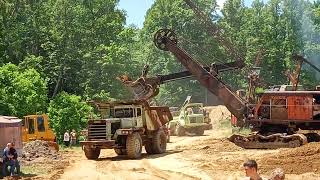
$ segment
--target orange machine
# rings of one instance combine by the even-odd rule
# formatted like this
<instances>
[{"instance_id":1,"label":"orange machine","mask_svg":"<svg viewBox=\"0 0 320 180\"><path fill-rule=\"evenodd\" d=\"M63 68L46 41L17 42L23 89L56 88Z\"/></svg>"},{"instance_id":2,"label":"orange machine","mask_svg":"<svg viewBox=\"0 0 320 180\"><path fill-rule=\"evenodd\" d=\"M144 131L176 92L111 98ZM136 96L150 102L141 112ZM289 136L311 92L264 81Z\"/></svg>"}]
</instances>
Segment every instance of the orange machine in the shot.
<instances>
[{"instance_id":1,"label":"orange machine","mask_svg":"<svg viewBox=\"0 0 320 180\"><path fill-rule=\"evenodd\" d=\"M41 114L43 115L32 115L24 116L24 120L22 122L22 138L23 142L27 142L35 140L41 140L48 141L50 146L56 148L54 149L59 150L59 146L56 142L56 137L53 131L50 129L49 124L49 119L47 115L45 114Z\"/></svg>"}]
</instances>

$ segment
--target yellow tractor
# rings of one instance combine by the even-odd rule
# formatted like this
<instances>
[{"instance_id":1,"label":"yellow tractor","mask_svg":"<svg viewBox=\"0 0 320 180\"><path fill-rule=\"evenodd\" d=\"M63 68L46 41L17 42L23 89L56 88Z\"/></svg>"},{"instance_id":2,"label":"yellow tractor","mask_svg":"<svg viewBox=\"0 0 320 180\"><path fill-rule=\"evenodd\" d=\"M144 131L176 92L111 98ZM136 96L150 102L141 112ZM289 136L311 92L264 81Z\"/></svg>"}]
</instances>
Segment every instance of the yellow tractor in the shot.
<instances>
[{"instance_id":1,"label":"yellow tractor","mask_svg":"<svg viewBox=\"0 0 320 180\"><path fill-rule=\"evenodd\" d=\"M48 142L50 147L53 148L58 151L59 150L59 146L56 141L56 137L51 128L50 130L49 123L49 119L47 115L45 114L41 114L43 115L32 115L24 116L24 120L22 122L22 138L23 142L28 142L36 140L41 140L46 141Z\"/></svg>"}]
</instances>

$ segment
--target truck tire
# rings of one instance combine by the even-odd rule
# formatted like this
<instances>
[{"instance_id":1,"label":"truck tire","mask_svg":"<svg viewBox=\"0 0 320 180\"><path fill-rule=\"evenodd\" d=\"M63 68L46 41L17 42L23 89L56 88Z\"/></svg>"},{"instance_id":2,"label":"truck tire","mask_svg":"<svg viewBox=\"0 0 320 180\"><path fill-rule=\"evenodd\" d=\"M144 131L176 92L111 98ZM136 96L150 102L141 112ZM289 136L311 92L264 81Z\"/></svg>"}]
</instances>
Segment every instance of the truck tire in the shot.
<instances>
[{"instance_id":1,"label":"truck tire","mask_svg":"<svg viewBox=\"0 0 320 180\"><path fill-rule=\"evenodd\" d=\"M154 154L152 140L151 138L150 142L146 142L145 145L145 149L148 155L149 154Z\"/></svg>"},{"instance_id":2,"label":"truck tire","mask_svg":"<svg viewBox=\"0 0 320 180\"><path fill-rule=\"evenodd\" d=\"M98 158L100 154L100 149L98 148L91 148L87 146L84 146L85 157L86 155L87 159L94 160L98 159Z\"/></svg>"},{"instance_id":3,"label":"truck tire","mask_svg":"<svg viewBox=\"0 0 320 180\"><path fill-rule=\"evenodd\" d=\"M115 153L118 155L127 155L127 153L126 149L114 149Z\"/></svg>"},{"instance_id":4,"label":"truck tire","mask_svg":"<svg viewBox=\"0 0 320 180\"><path fill-rule=\"evenodd\" d=\"M201 136L204 134L204 128L198 128L196 131L196 135Z\"/></svg>"},{"instance_id":5,"label":"truck tire","mask_svg":"<svg viewBox=\"0 0 320 180\"><path fill-rule=\"evenodd\" d=\"M185 131L184 127L183 127L179 125L176 127L176 132L175 132L177 136L184 136L185 135Z\"/></svg>"},{"instance_id":6,"label":"truck tire","mask_svg":"<svg viewBox=\"0 0 320 180\"><path fill-rule=\"evenodd\" d=\"M141 157L142 147L142 140L140 134L136 132L135 132L132 134L127 136L126 143L127 154L130 159L136 159L140 157Z\"/></svg>"},{"instance_id":7,"label":"truck tire","mask_svg":"<svg viewBox=\"0 0 320 180\"><path fill-rule=\"evenodd\" d=\"M161 129L157 131L156 131L153 138L153 152L156 154L161 154L165 152L166 151L167 141L167 136L163 130Z\"/></svg>"}]
</instances>

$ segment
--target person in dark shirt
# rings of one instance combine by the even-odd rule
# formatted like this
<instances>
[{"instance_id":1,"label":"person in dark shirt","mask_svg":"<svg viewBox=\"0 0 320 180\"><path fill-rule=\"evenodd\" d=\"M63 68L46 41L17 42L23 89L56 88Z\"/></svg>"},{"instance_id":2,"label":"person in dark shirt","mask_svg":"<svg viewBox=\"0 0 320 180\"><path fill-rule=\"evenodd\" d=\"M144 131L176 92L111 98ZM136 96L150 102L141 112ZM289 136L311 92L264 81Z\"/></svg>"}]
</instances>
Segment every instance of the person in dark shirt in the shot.
<instances>
[{"instance_id":1,"label":"person in dark shirt","mask_svg":"<svg viewBox=\"0 0 320 180\"><path fill-rule=\"evenodd\" d=\"M3 158L3 165L2 172L3 176L6 176L7 174L7 167L10 166L10 175L13 175L15 167L13 163L12 158L14 157L10 152L11 146L12 148L11 143L8 143L7 147L4 149Z\"/></svg>"},{"instance_id":2,"label":"person in dark shirt","mask_svg":"<svg viewBox=\"0 0 320 180\"><path fill-rule=\"evenodd\" d=\"M20 174L20 165L18 160L18 156L17 152L15 148L15 145L12 141L11 146L11 147L9 151L9 154L13 156L12 161L12 165L13 163L16 170L18 175Z\"/></svg>"}]
</instances>

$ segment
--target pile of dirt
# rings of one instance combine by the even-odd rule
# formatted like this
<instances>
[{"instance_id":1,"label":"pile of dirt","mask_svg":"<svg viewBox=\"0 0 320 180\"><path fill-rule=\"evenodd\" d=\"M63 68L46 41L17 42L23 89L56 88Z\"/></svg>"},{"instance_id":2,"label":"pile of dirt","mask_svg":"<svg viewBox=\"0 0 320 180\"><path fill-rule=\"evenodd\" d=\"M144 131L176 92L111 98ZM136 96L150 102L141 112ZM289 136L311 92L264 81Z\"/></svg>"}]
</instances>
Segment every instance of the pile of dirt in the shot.
<instances>
[{"instance_id":1,"label":"pile of dirt","mask_svg":"<svg viewBox=\"0 0 320 180\"><path fill-rule=\"evenodd\" d=\"M219 105L217 106L209 106L205 107L206 111L210 112L209 113L209 117L211 120L212 124L219 124L221 120L222 121L228 119L230 119L231 115L230 111L223 105Z\"/></svg>"},{"instance_id":2,"label":"pile of dirt","mask_svg":"<svg viewBox=\"0 0 320 180\"><path fill-rule=\"evenodd\" d=\"M61 155L55 150L51 147L50 146L48 142L39 140L35 140L37 141L32 141L25 144L23 148L22 156L22 160L27 161L32 161L39 158L44 159L46 159L57 160L61 158Z\"/></svg>"},{"instance_id":3,"label":"pile of dirt","mask_svg":"<svg viewBox=\"0 0 320 180\"><path fill-rule=\"evenodd\" d=\"M281 150L277 153L266 157L261 158L258 162L261 166L260 171L264 173L264 172L268 172L269 173L271 169L279 168L283 168L284 169L286 173L295 174L302 174L308 172L320 173L320 143L310 143L308 144L297 148L291 149L287 149Z\"/></svg>"},{"instance_id":4,"label":"pile of dirt","mask_svg":"<svg viewBox=\"0 0 320 180\"><path fill-rule=\"evenodd\" d=\"M230 152L241 151L244 149L238 146L226 139L208 139L201 142L202 146L200 145L198 145L196 146L198 150L203 151L204 151L205 154L211 154L215 152Z\"/></svg>"},{"instance_id":5,"label":"pile of dirt","mask_svg":"<svg viewBox=\"0 0 320 180\"><path fill-rule=\"evenodd\" d=\"M179 150L195 150L202 154L210 154L224 152L228 152L243 151L244 149L238 146L226 139L218 139L210 137L205 139L204 139L197 142L193 142L191 147L189 144L177 146L176 149Z\"/></svg>"}]
</instances>

